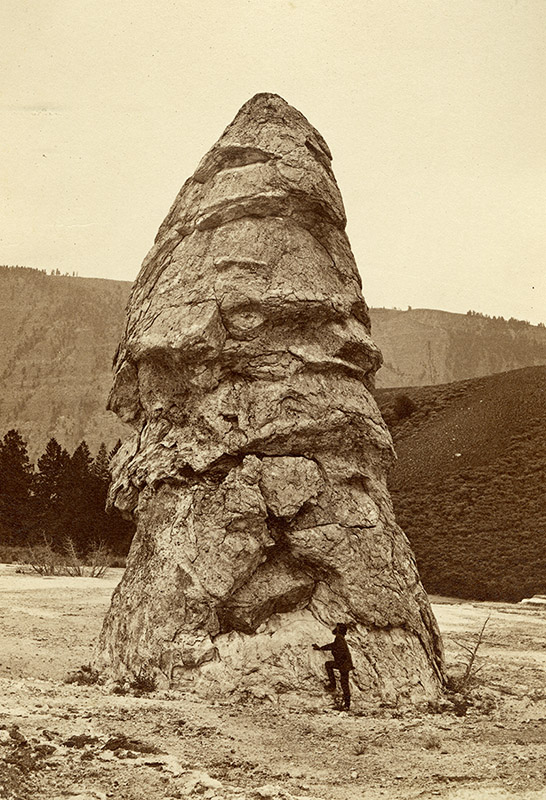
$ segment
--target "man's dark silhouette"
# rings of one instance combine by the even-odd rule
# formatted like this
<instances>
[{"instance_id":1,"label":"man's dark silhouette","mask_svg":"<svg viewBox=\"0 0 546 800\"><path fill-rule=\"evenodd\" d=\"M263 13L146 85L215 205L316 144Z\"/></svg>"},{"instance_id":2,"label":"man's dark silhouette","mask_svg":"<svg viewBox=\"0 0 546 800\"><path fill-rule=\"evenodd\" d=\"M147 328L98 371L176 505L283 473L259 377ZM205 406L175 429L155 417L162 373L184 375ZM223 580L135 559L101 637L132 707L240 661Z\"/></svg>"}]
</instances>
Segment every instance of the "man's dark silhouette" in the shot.
<instances>
[{"instance_id":1,"label":"man's dark silhouette","mask_svg":"<svg viewBox=\"0 0 546 800\"><path fill-rule=\"evenodd\" d=\"M313 649L322 651L331 650L334 660L325 662L325 667L329 681L327 687L329 691L335 691L336 687L336 681L334 669L338 670L340 674L340 683L343 695L344 705L345 709L349 709L350 703L349 672L354 669L350 652L347 644L345 640L345 636L347 632L347 626L343 623L338 623L333 631L335 637L334 641L323 646L313 644Z\"/></svg>"}]
</instances>

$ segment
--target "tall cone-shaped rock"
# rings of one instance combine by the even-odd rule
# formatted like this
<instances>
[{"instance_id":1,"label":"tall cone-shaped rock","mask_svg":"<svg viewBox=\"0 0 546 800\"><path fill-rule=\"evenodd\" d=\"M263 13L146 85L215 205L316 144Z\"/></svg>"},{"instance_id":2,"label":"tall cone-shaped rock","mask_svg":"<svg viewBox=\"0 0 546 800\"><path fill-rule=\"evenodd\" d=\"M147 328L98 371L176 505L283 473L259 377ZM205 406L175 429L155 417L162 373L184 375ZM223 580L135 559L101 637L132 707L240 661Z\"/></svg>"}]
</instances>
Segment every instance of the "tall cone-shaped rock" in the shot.
<instances>
[{"instance_id":1,"label":"tall cone-shaped rock","mask_svg":"<svg viewBox=\"0 0 546 800\"><path fill-rule=\"evenodd\" d=\"M164 685L186 688L205 695L249 694L320 704L324 702L324 656L310 646L330 642L335 622L346 622L355 669L352 674L353 695L361 702L432 699L442 684L442 644L406 538L395 522L385 476L394 456L391 438L369 390L382 357L370 337L369 320L355 263L346 234L342 200L331 169L331 154L322 137L297 110L275 95L261 93L246 103L179 193L138 276L128 306L126 330L117 355L110 407L136 431L118 454L110 494L111 502L138 520L125 575L114 594L99 641L99 661L113 676L151 669Z\"/></svg>"}]
</instances>

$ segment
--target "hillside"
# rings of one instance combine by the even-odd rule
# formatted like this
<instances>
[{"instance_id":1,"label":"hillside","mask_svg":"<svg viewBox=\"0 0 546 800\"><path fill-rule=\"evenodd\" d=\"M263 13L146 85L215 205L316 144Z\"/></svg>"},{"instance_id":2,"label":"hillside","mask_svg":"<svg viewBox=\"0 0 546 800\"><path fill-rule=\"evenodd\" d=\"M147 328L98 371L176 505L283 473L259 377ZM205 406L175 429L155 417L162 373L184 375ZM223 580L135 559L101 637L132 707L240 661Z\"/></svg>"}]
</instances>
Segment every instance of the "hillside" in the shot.
<instances>
[{"instance_id":1,"label":"hillside","mask_svg":"<svg viewBox=\"0 0 546 800\"><path fill-rule=\"evenodd\" d=\"M526 367L546 365L546 327L531 325L522 321L485 317L478 314L458 314L435 310L415 309L404 311L392 309L371 309L372 334L383 353L384 363L377 376L377 387L420 386L442 384Z\"/></svg>"},{"instance_id":2,"label":"hillside","mask_svg":"<svg viewBox=\"0 0 546 800\"><path fill-rule=\"evenodd\" d=\"M398 521L411 541L425 587L431 593L481 600L519 600L525 596L546 592L546 367L534 367L441 386L377 390L376 398L393 434L399 460L390 476L389 485Z\"/></svg>"},{"instance_id":3,"label":"hillside","mask_svg":"<svg viewBox=\"0 0 546 800\"><path fill-rule=\"evenodd\" d=\"M18 428L28 443L31 457L39 456L51 435L71 451L85 438L94 453L103 439L109 448L126 430L113 414L104 409L111 383L111 363L123 325L124 311L131 287L129 282L51 275L34 269L0 267L0 435L12 427ZM546 327L430 310L397 310L371 309L373 336L383 351L385 362L377 377L378 387L431 384L475 377L500 371L546 363Z\"/></svg>"},{"instance_id":4,"label":"hillside","mask_svg":"<svg viewBox=\"0 0 546 800\"><path fill-rule=\"evenodd\" d=\"M0 334L2 345L0 352L0 430L2 434L12 427L17 428L28 442L31 458L42 452L49 438L53 436L72 451L82 439L86 440L95 453L102 440L110 447L126 430L113 413L104 410L111 380L111 363L123 322L123 311L131 284L121 282L48 275L37 270L0 268Z\"/></svg>"}]
</instances>

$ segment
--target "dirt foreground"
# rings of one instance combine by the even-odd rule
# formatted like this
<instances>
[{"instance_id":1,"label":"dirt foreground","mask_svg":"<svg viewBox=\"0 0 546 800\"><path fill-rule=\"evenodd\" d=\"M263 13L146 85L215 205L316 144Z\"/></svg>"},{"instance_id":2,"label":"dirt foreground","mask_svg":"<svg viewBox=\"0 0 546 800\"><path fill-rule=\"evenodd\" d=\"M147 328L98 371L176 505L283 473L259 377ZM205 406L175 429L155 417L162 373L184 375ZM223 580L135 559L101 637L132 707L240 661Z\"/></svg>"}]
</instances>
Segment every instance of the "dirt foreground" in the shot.
<instances>
[{"instance_id":1,"label":"dirt foreground","mask_svg":"<svg viewBox=\"0 0 546 800\"><path fill-rule=\"evenodd\" d=\"M65 683L66 674L88 664L112 592L122 573L114 569L104 578L47 578L19 573L14 565L0 565L0 798L10 800L98 800L152 800L156 798L277 799L363 800L420 798L546 800L546 609L510 605L436 600L433 607L443 633L450 670L468 657L459 643L473 644L484 621L489 617L478 659L478 682L470 692L453 697L440 714L422 709L407 715L386 707L373 716L335 711L315 713L290 710L267 703L246 705L196 701L176 692L155 692L141 696L112 694L99 685Z\"/></svg>"}]
</instances>

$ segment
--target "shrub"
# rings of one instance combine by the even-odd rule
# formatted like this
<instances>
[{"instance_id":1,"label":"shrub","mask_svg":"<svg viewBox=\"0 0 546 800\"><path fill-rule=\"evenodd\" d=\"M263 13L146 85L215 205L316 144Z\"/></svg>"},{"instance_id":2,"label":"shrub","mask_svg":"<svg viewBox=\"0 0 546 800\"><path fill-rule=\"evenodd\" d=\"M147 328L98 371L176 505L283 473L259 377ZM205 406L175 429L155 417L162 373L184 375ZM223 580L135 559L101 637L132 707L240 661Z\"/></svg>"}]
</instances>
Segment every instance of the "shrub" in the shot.
<instances>
[{"instance_id":1,"label":"shrub","mask_svg":"<svg viewBox=\"0 0 546 800\"><path fill-rule=\"evenodd\" d=\"M89 577L103 577L106 571L112 564L112 555L110 549L102 542L100 542L91 549L87 556L86 561Z\"/></svg>"},{"instance_id":2,"label":"shrub","mask_svg":"<svg viewBox=\"0 0 546 800\"><path fill-rule=\"evenodd\" d=\"M131 678L127 677L119 678L114 682L112 689L112 694L123 695L131 693L136 696L140 696L144 694L148 694L155 691L157 687L157 681L153 673L145 667L142 667L136 676Z\"/></svg>"},{"instance_id":3,"label":"shrub","mask_svg":"<svg viewBox=\"0 0 546 800\"><path fill-rule=\"evenodd\" d=\"M394 404L394 414L398 420L406 419L407 418L417 411L417 405L407 394L400 394L395 397Z\"/></svg>"},{"instance_id":4,"label":"shrub","mask_svg":"<svg viewBox=\"0 0 546 800\"><path fill-rule=\"evenodd\" d=\"M61 552L55 551L47 537L43 536L42 544L36 544L26 548L23 563L29 565L32 570L42 576L92 577L97 578L103 577L111 562L111 552L103 543L96 544L88 553L85 559L79 554L72 538L68 536L65 538Z\"/></svg>"},{"instance_id":5,"label":"shrub","mask_svg":"<svg viewBox=\"0 0 546 800\"><path fill-rule=\"evenodd\" d=\"M76 671L68 674L65 679L65 683L75 683L79 685L92 685L97 683L99 679L99 672L89 665L83 665Z\"/></svg>"},{"instance_id":6,"label":"shrub","mask_svg":"<svg viewBox=\"0 0 546 800\"><path fill-rule=\"evenodd\" d=\"M62 563L60 563L59 554L53 550L49 541L44 536L42 544L36 544L27 548L23 559L24 564L30 566L31 569L40 575L45 576L51 576L63 574L62 569Z\"/></svg>"},{"instance_id":7,"label":"shrub","mask_svg":"<svg viewBox=\"0 0 546 800\"><path fill-rule=\"evenodd\" d=\"M150 693L155 691L157 687L157 681L154 675L145 667L143 667L130 683L130 687L133 692L138 695Z\"/></svg>"}]
</instances>

